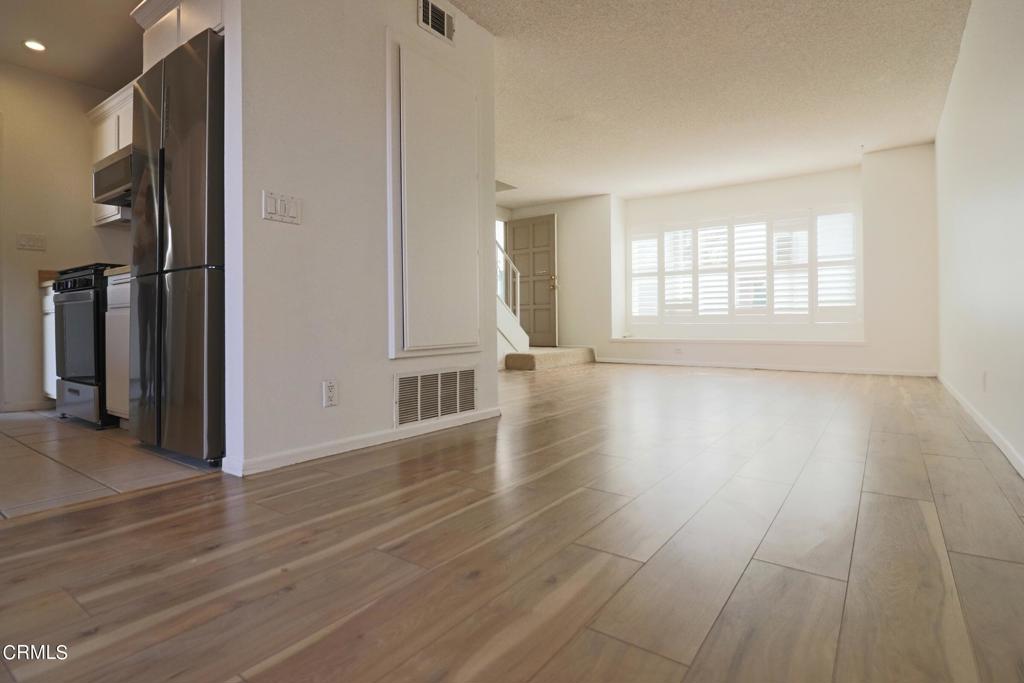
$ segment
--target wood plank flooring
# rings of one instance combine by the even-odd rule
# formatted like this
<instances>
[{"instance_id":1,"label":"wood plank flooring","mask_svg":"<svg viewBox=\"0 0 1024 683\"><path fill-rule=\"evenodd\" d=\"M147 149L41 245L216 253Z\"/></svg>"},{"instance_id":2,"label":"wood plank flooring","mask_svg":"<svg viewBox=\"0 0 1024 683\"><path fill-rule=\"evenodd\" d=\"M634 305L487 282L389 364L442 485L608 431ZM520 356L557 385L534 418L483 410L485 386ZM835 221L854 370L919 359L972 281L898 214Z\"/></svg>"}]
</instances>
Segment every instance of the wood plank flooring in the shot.
<instances>
[{"instance_id":1,"label":"wood plank flooring","mask_svg":"<svg viewBox=\"0 0 1024 683\"><path fill-rule=\"evenodd\" d=\"M68 659L0 661L0 683L143 681L261 683L348 682L583 683L1024 681L1024 481L957 403L932 379L596 364L500 376L502 417L241 479L216 475L117 494L110 487L159 479L160 472L119 473L116 468L133 460L130 445L41 415L0 417L0 465L17 476L0 484L17 518L0 521L0 643L67 644ZM52 469L61 492L32 511L39 480Z\"/></svg>"}]
</instances>

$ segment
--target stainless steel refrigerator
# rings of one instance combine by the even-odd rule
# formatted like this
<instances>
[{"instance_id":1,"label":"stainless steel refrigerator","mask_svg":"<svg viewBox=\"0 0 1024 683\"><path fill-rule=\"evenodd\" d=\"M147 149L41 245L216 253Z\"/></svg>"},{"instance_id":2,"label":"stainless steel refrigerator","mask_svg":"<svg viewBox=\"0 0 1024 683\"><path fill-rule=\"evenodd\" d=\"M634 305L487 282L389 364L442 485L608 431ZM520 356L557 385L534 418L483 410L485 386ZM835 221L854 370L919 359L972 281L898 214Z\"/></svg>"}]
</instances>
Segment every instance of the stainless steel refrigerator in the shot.
<instances>
[{"instance_id":1,"label":"stainless steel refrigerator","mask_svg":"<svg viewBox=\"0 0 1024 683\"><path fill-rule=\"evenodd\" d=\"M132 259L130 418L133 433L144 443L210 462L221 460L224 450L224 340L223 123L223 38L209 29L182 45L140 77L134 85L132 176Z\"/></svg>"}]
</instances>

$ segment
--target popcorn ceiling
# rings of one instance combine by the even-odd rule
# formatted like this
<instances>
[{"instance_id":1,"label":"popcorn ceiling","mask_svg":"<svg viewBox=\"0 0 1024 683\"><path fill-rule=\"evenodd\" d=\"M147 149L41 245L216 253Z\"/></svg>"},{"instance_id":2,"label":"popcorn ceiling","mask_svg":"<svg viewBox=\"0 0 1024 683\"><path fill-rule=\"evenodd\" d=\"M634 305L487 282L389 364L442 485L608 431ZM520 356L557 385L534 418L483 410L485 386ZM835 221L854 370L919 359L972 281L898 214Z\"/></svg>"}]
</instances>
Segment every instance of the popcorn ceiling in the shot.
<instances>
[{"instance_id":1,"label":"popcorn ceiling","mask_svg":"<svg viewBox=\"0 0 1024 683\"><path fill-rule=\"evenodd\" d=\"M628 197L725 185L859 164L862 152L933 140L959 46L970 0L456 0L452 3L495 35L497 177L519 188L499 195L502 206L514 207L577 196L614 193Z\"/></svg>"}]
</instances>

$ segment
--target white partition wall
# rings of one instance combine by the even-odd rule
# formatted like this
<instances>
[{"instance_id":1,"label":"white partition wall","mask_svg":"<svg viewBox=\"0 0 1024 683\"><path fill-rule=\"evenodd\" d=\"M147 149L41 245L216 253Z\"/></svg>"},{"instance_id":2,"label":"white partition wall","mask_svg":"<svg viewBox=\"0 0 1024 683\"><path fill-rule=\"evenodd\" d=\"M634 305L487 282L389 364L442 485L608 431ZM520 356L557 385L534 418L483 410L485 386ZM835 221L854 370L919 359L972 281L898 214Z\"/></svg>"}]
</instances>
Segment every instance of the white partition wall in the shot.
<instances>
[{"instance_id":1,"label":"white partition wall","mask_svg":"<svg viewBox=\"0 0 1024 683\"><path fill-rule=\"evenodd\" d=\"M301 10L278 0L233 0L224 8L230 79L226 106L228 201L226 240L229 247L228 274L228 472L246 474L497 415L497 394L494 254L489 246L494 234L494 134L493 37L452 6L440 3L455 19L454 43L434 35L417 24L417 3L407 0L303 0ZM474 409L398 426L396 377L476 368ZM393 125L395 73L391 49L396 43L409 58L406 73L407 116L418 120L405 129L414 152L409 158L409 260L394 260L392 234L400 226L402 193L394 194L392 150L402 150ZM394 263L407 278L409 342L428 351L403 352L392 358ZM302 200L302 224L289 225L261 219L261 192L283 193ZM323 407L323 381L336 381L338 406Z\"/></svg>"},{"instance_id":2,"label":"white partition wall","mask_svg":"<svg viewBox=\"0 0 1024 683\"><path fill-rule=\"evenodd\" d=\"M1024 471L1024 288L1021 284L1021 267L1024 262L1024 33L1024 4L1018 0L973 0L936 141L940 259L940 378L968 409L1023 475Z\"/></svg>"}]
</instances>

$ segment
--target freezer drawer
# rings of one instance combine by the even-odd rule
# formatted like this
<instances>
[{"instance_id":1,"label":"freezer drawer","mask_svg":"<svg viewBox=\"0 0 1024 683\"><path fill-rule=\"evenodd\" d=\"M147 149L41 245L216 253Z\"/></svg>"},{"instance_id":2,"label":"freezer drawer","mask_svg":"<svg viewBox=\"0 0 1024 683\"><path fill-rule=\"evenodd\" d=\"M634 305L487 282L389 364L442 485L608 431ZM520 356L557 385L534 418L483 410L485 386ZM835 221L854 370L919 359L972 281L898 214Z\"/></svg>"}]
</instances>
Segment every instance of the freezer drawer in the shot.
<instances>
[{"instance_id":1,"label":"freezer drawer","mask_svg":"<svg viewBox=\"0 0 1024 683\"><path fill-rule=\"evenodd\" d=\"M192 457L207 460L221 460L224 450L224 327L223 299L224 272L216 269L200 268L173 272L161 276L161 290L164 325L161 340L160 444L163 448Z\"/></svg>"},{"instance_id":2,"label":"freezer drawer","mask_svg":"<svg viewBox=\"0 0 1024 683\"><path fill-rule=\"evenodd\" d=\"M100 392L99 387L60 379L57 383L57 408L59 413L76 417L91 422L100 423Z\"/></svg>"}]
</instances>

